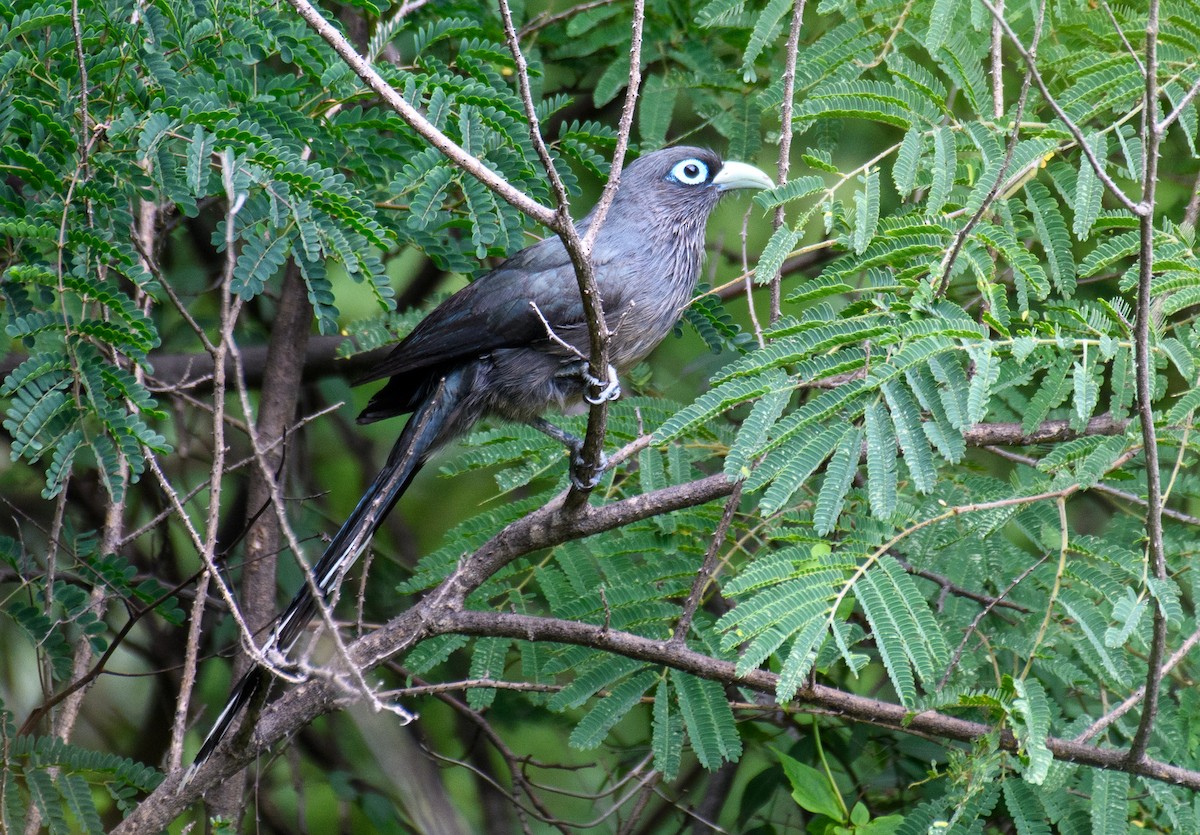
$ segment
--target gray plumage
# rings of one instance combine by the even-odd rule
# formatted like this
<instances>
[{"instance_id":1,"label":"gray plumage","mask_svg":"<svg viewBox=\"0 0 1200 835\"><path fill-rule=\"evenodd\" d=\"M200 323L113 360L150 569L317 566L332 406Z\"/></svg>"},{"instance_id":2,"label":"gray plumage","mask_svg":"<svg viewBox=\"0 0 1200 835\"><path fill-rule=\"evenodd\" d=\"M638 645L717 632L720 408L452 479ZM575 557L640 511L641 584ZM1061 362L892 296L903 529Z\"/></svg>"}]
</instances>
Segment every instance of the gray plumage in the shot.
<instances>
[{"instance_id":1,"label":"gray plumage","mask_svg":"<svg viewBox=\"0 0 1200 835\"><path fill-rule=\"evenodd\" d=\"M262 649L268 654L287 653L317 610L313 588L326 600L430 454L487 416L532 423L578 451L578 441L539 419L548 410L572 411L582 406L587 393L586 366L589 338L573 266L561 240L553 236L521 251L441 304L359 382L389 379L357 419L364 424L407 413L412 414L381 471L314 567L312 581L299 590ZM732 189L771 187L770 178L750 165L723 162L711 151L683 146L645 154L625 168L618 191L593 246L592 261L609 331L610 363L621 373L645 358L671 330L692 295L701 266L706 222L722 195ZM185 777L185 782L213 752L240 711L267 681L264 669L255 666L239 682ZM582 235L592 225L591 213L576 225Z\"/></svg>"}]
</instances>

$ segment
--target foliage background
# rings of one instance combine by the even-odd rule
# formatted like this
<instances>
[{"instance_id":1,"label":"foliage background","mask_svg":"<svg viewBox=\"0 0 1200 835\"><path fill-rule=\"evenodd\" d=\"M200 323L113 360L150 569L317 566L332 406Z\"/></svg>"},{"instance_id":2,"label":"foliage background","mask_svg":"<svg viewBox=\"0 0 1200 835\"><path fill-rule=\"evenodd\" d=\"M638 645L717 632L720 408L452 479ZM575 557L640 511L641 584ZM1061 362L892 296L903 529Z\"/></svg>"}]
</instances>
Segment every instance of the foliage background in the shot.
<instances>
[{"instance_id":1,"label":"foliage background","mask_svg":"<svg viewBox=\"0 0 1200 835\"><path fill-rule=\"evenodd\" d=\"M696 142L777 172L787 184L747 205L729 200L712 222L706 294L608 413L607 449L626 453L583 511L555 499L567 485L562 450L522 427L483 427L408 494L337 610L353 658L403 651L362 678L332 676L328 635L298 671L312 680L263 713L262 729L178 795L174 784L226 693L240 629L259 630L301 579L292 552L312 554L350 509L397 429L349 425L364 396L345 382L442 295L547 230L444 156L363 83L290 5L48 0L0 6L0 282L7 339L0 569L2 828L105 831L177 831L210 813L249 831L519 830L908 832L1197 831L1197 748L1195 467L1200 262L1194 253L1199 5L1054 2L647 0L634 150ZM385 6L363 0L323 9L430 125L545 207L553 205L499 9L454 0ZM602 2L511 4L542 133L574 208L590 205L607 175L627 86L634 5ZM419 711L411 726L362 705L369 684L377 704ZM360 704L311 723L339 698ZM254 757L249 781L227 778Z\"/></svg>"}]
</instances>

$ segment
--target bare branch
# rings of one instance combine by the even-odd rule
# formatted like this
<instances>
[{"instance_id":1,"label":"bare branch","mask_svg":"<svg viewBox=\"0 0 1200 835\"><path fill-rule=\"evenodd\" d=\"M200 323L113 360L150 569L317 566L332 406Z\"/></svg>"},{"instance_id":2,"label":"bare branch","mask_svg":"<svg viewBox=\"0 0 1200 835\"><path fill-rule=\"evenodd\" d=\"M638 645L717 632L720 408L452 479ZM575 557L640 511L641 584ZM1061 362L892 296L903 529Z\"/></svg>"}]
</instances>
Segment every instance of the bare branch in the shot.
<instances>
[{"instance_id":1,"label":"bare branch","mask_svg":"<svg viewBox=\"0 0 1200 835\"><path fill-rule=\"evenodd\" d=\"M783 99L781 113L780 151L777 173L777 184L786 184L790 168L790 152L793 135L792 119L795 91L795 77L799 46L799 39L806 0L796 0L789 31L785 54L785 66L783 78ZM781 316L781 290L783 269L770 279L770 305L769 320L773 325ZM787 221L784 205L776 208L773 223L774 229L778 229ZM752 305L753 301L748 292L748 301Z\"/></svg>"},{"instance_id":2,"label":"bare branch","mask_svg":"<svg viewBox=\"0 0 1200 835\"><path fill-rule=\"evenodd\" d=\"M1166 132L1180 117L1183 111L1196 97L1200 92L1200 79L1198 79L1188 91L1178 104L1162 121L1157 124L1156 129L1160 136Z\"/></svg>"},{"instance_id":3,"label":"bare branch","mask_svg":"<svg viewBox=\"0 0 1200 835\"><path fill-rule=\"evenodd\" d=\"M1138 268L1138 286L1135 331L1135 368L1137 403L1145 458L1147 507L1146 520L1146 557L1149 573L1160 582L1166 582L1167 573L1162 525L1162 490L1153 401L1154 359L1150 342L1150 330L1152 326L1151 288L1154 269L1154 217L1160 148L1162 135L1156 122L1156 106L1159 94L1157 45L1159 21L1159 0L1149 0L1146 28L1145 59L1145 82L1142 117L1142 139L1145 152L1143 165L1141 205L1147 209L1139 218L1140 246ZM1128 754L1130 764L1136 764L1144 760L1157 711L1167 633L1166 617L1155 596L1151 595L1153 607L1153 632L1147 659L1147 675L1142 715Z\"/></svg>"}]
</instances>

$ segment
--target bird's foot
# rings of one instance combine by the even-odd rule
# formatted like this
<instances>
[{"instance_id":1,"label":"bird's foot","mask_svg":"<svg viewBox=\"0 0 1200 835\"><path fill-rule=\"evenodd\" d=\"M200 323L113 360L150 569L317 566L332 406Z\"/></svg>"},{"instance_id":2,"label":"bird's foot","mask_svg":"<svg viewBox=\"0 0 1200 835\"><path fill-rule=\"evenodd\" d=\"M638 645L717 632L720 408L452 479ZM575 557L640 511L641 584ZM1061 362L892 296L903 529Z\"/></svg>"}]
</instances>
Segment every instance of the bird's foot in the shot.
<instances>
[{"instance_id":1,"label":"bird's foot","mask_svg":"<svg viewBox=\"0 0 1200 835\"><path fill-rule=\"evenodd\" d=\"M528 421L529 425L565 445L570 453L570 481L577 490L587 491L593 489L599 484L608 468L608 457L602 450L596 469L589 467L583 456L584 440L556 426L543 418L538 417ZM582 475L585 471L590 475L586 478Z\"/></svg>"},{"instance_id":2,"label":"bird's foot","mask_svg":"<svg viewBox=\"0 0 1200 835\"><path fill-rule=\"evenodd\" d=\"M616 368L610 364L607 369L608 379L603 381L591 375L585 365L581 371L582 379L590 386L597 387L601 390L594 397L590 392L584 393L584 398L588 403L595 405L617 399L621 396L621 388Z\"/></svg>"},{"instance_id":3,"label":"bird's foot","mask_svg":"<svg viewBox=\"0 0 1200 835\"><path fill-rule=\"evenodd\" d=\"M602 452L597 466L594 470L589 467L582 454L581 446L573 450L570 466L570 480L575 489L588 492L598 486L607 470L608 466L608 456ZM585 472L589 474L587 478L583 477Z\"/></svg>"}]
</instances>

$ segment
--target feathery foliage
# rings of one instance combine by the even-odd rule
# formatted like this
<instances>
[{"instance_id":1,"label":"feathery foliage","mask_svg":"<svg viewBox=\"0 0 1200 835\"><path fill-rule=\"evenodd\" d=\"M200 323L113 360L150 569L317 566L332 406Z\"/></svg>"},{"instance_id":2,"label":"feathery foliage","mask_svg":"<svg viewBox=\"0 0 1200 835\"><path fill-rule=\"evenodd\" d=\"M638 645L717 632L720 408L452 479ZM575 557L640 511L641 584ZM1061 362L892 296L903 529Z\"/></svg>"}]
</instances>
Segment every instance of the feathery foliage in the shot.
<instances>
[{"instance_id":1,"label":"feathery foliage","mask_svg":"<svg viewBox=\"0 0 1200 835\"><path fill-rule=\"evenodd\" d=\"M427 748L513 793L522 818L565 828L591 820L596 797L609 821L683 806L729 831L899 832L1195 831L1200 703L1191 656L1172 657L1195 632L1200 563L1196 540L1200 269L1195 243L1200 11L1187 0L1161 1L1153 65L1146 51L1146 4L1009 3L1002 12L1020 50L978 0L823 0L805 9L792 78L784 79L794 3L787 0L647 0L632 152L694 142L773 171L785 131L794 152L776 187L716 217L706 274L679 330L696 362L634 368L608 412L607 450L641 440L599 483L591 508L666 507L613 530L522 553L480 580L464 607L528 626L443 635L436 617L383 677L416 710ZM316 333L345 341L311 343L300 403L306 419L346 395L317 354L326 348L349 365L406 333L443 294L443 273L473 278L544 233L393 113L288 5L21 0L0 11L0 296L7 338L2 439L15 465L1 476L16 529L0 539L0 635L41 703L82 687L87 722L111 672L186 669L184 600L203 545L237 577L248 520L279 514L291 525L275 550L318 539L344 517L375 439L350 443L337 416L295 422L285 437L255 438L264 362L305 364L304 351L254 359L284 314L288 282L302 283ZM331 3L323 7L393 87L442 134L528 197L553 205L500 16L492 5L451 0L426 4ZM379 542L370 587L344 589L341 611L362 631L402 613L568 487L568 454L533 428L504 424L482 428L419 480ZM632 3L512 3L534 109L577 216L608 173L629 66ZM20 734L4 712L0 812L7 830L104 831L154 791L163 775L126 757L167 764L169 730L103 753L51 738L40 712ZM419 828L420 809L364 761L379 750L370 731L342 733L308 730L339 757L302 763L326 774L301 813L312 828ZM264 444L282 446L280 506L249 507L243 472L259 472ZM239 640L228 620L198 623L201 656ZM1164 572L1156 572L1146 505L1162 487ZM1149 65L1156 69L1161 146L1143 120ZM433 776L458 808L481 808L475 788ZM1157 716L1139 735L1147 676L1158 674ZM204 675L179 710L223 697ZM270 768L255 800L283 820ZM1110 753L1144 743L1152 764L1117 763ZM1176 767L1186 788L1158 780L1160 762ZM756 316L727 296L748 286ZM765 301L780 273L780 316ZM722 477L736 504L711 500ZM582 436L585 417L553 418ZM791 124L779 124L789 83ZM743 245L736 220L750 204Z\"/></svg>"}]
</instances>

